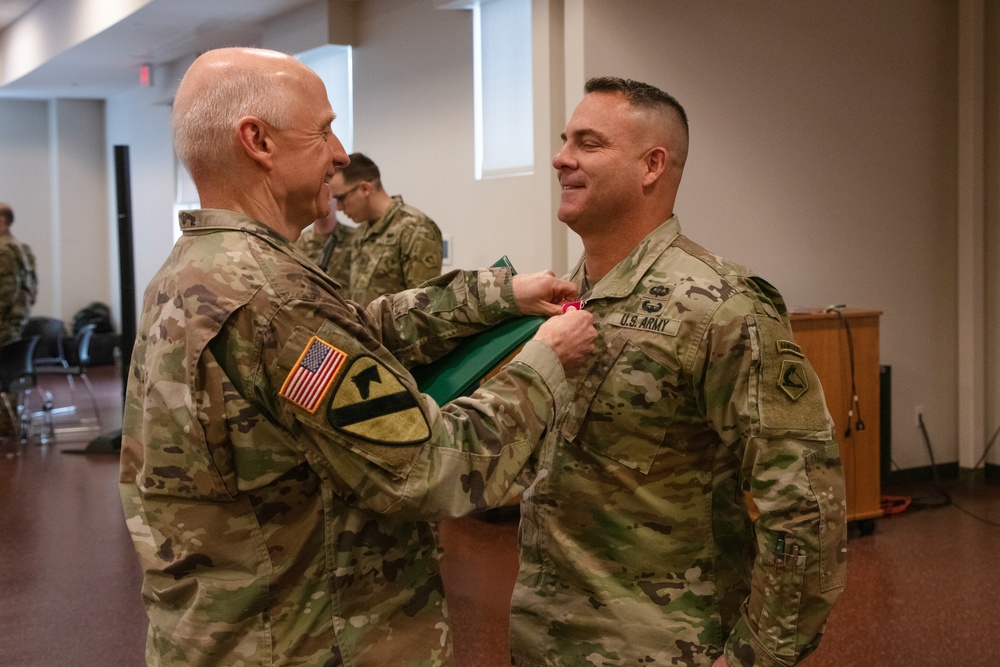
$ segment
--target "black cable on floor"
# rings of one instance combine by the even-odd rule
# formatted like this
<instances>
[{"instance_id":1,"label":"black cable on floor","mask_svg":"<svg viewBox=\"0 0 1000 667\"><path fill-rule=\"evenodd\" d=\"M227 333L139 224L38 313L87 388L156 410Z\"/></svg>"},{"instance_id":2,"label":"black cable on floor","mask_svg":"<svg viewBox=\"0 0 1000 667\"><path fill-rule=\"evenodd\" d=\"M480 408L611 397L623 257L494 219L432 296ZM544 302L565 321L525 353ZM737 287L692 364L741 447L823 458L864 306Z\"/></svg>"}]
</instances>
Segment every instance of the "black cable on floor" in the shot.
<instances>
[{"instance_id":1,"label":"black cable on floor","mask_svg":"<svg viewBox=\"0 0 1000 667\"><path fill-rule=\"evenodd\" d=\"M952 504L955 508L964 513L972 518L977 520L988 525L1000 528L1000 522L993 521L977 515L964 508L956 503L952 502Z\"/></svg>"},{"instance_id":2,"label":"black cable on floor","mask_svg":"<svg viewBox=\"0 0 1000 667\"><path fill-rule=\"evenodd\" d=\"M932 474L937 495L929 498L913 498L910 507L913 509L929 509L943 507L952 504L952 497L942 486L933 451L929 436L925 427L922 414L918 414L918 422L930 457Z\"/></svg>"},{"instance_id":3,"label":"black cable on floor","mask_svg":"<svg viewBox=\"0 0 1000 667\"><path fill-rule=\"evenodd\" d=\"M973 470L977 470L985 461L990 450L994 444L1000 431L1000 426L994 432L981 457L972 468Z\"/></svg>"},{"instance_id":4,"label":"black cable on floor","mask_svg":"<svg viewBox=\"0 0 1000 667\"><path fill-rule=\"evenodd\" d=\"M972 518L988 525L1000 527L1000 522L993 521L977 515L954 502L951 495L947 492L941 482L934 457L930 439L923 421L923 416L919 415L918 420L931 461L932 473L936 490L940 497L936 500L925 500L914 498L910 506L914 509L929 509L942 507L950 505ZM1000 432L1000 427L994 433L982 456L973 469L977 469L981 465Z\"/></svg>"}]
</instances>

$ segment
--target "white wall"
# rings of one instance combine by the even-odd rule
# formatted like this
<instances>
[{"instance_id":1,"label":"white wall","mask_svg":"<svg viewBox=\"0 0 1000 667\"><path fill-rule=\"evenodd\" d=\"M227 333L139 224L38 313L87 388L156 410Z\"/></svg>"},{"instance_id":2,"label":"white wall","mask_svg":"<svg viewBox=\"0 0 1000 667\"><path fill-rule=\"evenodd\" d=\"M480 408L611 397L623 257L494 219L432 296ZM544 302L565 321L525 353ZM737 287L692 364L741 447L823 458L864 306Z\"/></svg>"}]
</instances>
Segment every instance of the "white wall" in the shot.
<instances>
[{"instance_id":1,"label":"white wall","mask_svg":"<svg viewBox=\"0 0 1000 667\"><path fill-rule=\"evenodd\" d=\"M421 0L367 0L361 5L358 41L354 52L355 72L355 150L367 154L379 165L386 190L427 213L453 241L453 268L469 268L488 265L505 253L522 273L552 267L551 201L549 187L552 169L547 162L536 166L536 175L475 181L474 172L472 23L470 11L433 9L433 3ZM536 141L548 141L548 137L536 137Z\"/></svg>"},{"instance_id":2,"label":"white wall","mask_svg":"<svg viewBox=\"0 0 1000 667\"><path fill-rule=\"evenodd\" d=\"M104 101L86 100L58 100L50 102L56 130L58 194L55 219L59 233L52 236L58 247L57 261L52 268L61 287L55 311L70 325L73 316L82 308L95 301L110 303L111 267L107 260L110 234L107 225L108 201L106 187L108 173L105 168Z\"/></svg>"},{"instance_id":3,"label":"white wall","mask_svg":"<svg viewBox=\"0 0 1000 667\"><path fill-rule=\"evenodd\" d=\"M108 193L111 204L108 225L112 233L109 256L113 261L113 308L117 315L121 313L117 263L118 251L116 196L114 177L114 145L124 145L129 147L131 189L133 250L137 318L141 311L142 296L146 286L167 257L173 244L173 230L177 223L172 212L176 185L170 125L170 106L153 102L161 94L154 90L140 88L111 98L107 101Z\"/></svg>"},{"instance_id":4,"label":"white wall","mask_svg":"<svg viewBox=\"0 0 1000 667\"><path fill-rule=\"evenodd\" d=\"M893 457L904 468L930 464L913 416L916 405L926 406L925 418L938 462L956 459L956 128L957 14L954 5L928 0L871 3L867 0L797 3L772 0L753 2L630 0L627 12L617 0L586 0L585 65L587 76L619 75L646 81L673 93L687 109L691 126L691 151L676 209L686 234L728 258L753 267L782 291L790 306L822 306L834 303L881 311L881 361L893 368Z\"/></svg>"},{"instance_id":5,"label":"white wall","mask_svg":"<svg viewBox=\"0 0 1000 667\"><path fill-rule=\"evenodd\" d=\"M21 101L0 99L0 172L0 200L9 203L15 213L15 222L11 231L15 237L31 246L36 258L39 287L34 313L41 315L54 315L53 298L55 293L52 266L53 251L51 242L54 237L52 220L48 115L48 103L40 101Z\"/></svg>"},{"instance_id":6,"label":"white wall","mask_svg":"<svg viewBox=\"0 0 1000 667\"><path fill-rule=\"evenodd\" d=\"M36 258L39 292L32 314L63 319L69 328L74 313L93 301L108 302L110 289L108 266L104 156L104 102L89 100L30 101L0 100L0 200L10 203L15 213L14 236L31 246Z\"/></svg>"}]
</instances>

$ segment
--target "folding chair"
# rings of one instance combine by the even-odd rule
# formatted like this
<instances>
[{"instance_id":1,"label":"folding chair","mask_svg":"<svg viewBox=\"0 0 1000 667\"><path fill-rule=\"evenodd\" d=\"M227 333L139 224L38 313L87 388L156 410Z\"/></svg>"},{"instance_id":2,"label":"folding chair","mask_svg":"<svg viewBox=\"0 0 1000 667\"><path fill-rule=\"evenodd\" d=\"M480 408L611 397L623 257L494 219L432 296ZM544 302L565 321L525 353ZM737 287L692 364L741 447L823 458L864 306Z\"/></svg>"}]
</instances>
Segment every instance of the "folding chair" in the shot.
<instances>
[{"instance_id":1,"label":"folding chair","mask_svg":"<svg viewBox=\"0 0 1000 667\"><path fill-rule=\"evenodd\" d=\"M90 364L90 345L96 324L87 324L79 330L74 338L65 340L73 341L71 345L65 345L64 341L60 341L60 349L63 355L60 362L40 364L37 355L35 359L35 376L56 375L65 375L73 393L73 405L52 409L53 414L76 411L76 403L74 378L82 379L91 399L94 415L93 419L80 421L88 421L95 424L97 429L101 428L99 407L92 384L87 374L87 369ZM58 431L68 430L59 426ZM42 413L35 413L34 416L38 416Z\"/></svg>"},{"instance_id":2,"label":"folding chair","mask_svg":"<svg viewBox=\"0 0 1000 667\"><path fill-rule=\"evenodd\" d=\"M10 342L0 347L0 394L5 409L15 429L15 435L20 445L26 443L30 435L30 414L25 408L23 401L25 393L35 386L35 379L33 359L39 336L32 336Z\"/></svg>"}]
</instances>

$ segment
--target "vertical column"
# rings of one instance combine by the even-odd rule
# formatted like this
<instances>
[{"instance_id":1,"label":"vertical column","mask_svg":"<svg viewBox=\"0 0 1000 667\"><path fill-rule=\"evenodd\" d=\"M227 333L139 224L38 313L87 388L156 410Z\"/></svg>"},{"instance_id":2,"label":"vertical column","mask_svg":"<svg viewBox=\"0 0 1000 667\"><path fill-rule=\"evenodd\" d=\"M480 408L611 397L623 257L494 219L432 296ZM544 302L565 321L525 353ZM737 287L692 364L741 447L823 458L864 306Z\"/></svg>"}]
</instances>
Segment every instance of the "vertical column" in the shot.
<instances>
[{"instance_id":1,"label":"vertical column","mask_svg":"<svg viewBox=\"0 0 1000 667\"><path fill-rule=\"evenodd\" d=\"M984 342L985 338L984 194L984 59L985 37L983 0L959 0L958 151L958 294L958 424L959 466L970 469L978 460L984 448L985 365Z\"/></svg>"},{"instance_id":2,"label":"vertical column","mask_svg":"<svg viewBox=\"0 0 1000 667\"><path fill-rule=\"evenodd\" d=\"M551 256L550 265L557 275L563 275L568 269L566 227L555 216L560 194L560 189L551 166L551 159L559 144L559 136L565 124L565 47L564 0L533 0L532 5L532 52L534 113L535 173L534 178L545 191L543 199L546 203L550 229Z\"/></svg>"},{"instance_id":3,"label":"vertical column","mask_svg":"<svg viewBox=\"0 0 1000 667\"><path fill-rule=\"evenodd\" d=\"M985 373L986 377L985 396L985 435L991 439L1000 427L1000 329L1000 3L986 3L984 29L986 42L984 60L985 64L984 85L985 108L984 133L985 159L985 230L985 274L984 278L986 311L985 322ZM1000 441L994 443L987 459L987 474L994 478L1000 478Z\"/></svg>"},{"instance_id":4,"label":"vertical column","mask_svg":"<svg viewBox=\"0 0 1000 667\"><path fill-rule=\"evenodd\" d=\"M587 78L585 67L586 40L585 29L586 0L565 0L564 23L564 75L565 87L564 106L565 110L562 124L556 132L556 137L560 134L575 108L584 95L584 88ZM568 227L560 222L556 221L561 227L567 249L569 268L573 267L583 251L582 241L576 233L570 231ZM561 191L556 197L556 208L561 195Z\"/></svg>"}]
</instances>

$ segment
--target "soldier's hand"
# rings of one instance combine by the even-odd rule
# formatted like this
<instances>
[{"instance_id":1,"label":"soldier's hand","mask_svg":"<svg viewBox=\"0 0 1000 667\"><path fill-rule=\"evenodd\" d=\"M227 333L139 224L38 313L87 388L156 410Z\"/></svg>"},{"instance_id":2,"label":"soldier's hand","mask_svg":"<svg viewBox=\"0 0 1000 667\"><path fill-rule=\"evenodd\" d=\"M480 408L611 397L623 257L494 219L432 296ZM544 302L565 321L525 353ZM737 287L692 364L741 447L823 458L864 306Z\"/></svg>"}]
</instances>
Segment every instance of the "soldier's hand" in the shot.
<instances>
[{"instance_id":1,"label":"soldier's hand","mask_svg":"<svg viewBox=\"0 0 1000 667\"><path fill-rule=\"evenodd\" d=\"M561 314L561 304L575 299L577 295L577 289L573 283L556 278L554 272L548 270L542 272L514 275L512 284L515 301L521 313L527 315L540 315L549 316Z\"/></svg>"},{"instance_id":2,"label":"soldier's hand","mask_svg":"<svg viewBox=\"0 0 1000 667\"><path fill-rule=\"evenodd\" d=\"M728 664L724 656L720 656L713 664L712 667L727 667Z\"/></svg>"},{"instance_id":3,"label":"soldier's hand","mask_svg":"<svg viewBox=\"0 0 1000 667\"><path fill-rule=\"evenodd\" d=\"M581 310L569 310L564 314L550 318L541 325L534 337L549 346L555 353L566 370L582 364L592 354L597 333L593 323L593 317L591 313Z\"/></svg>"}]
</instances>

